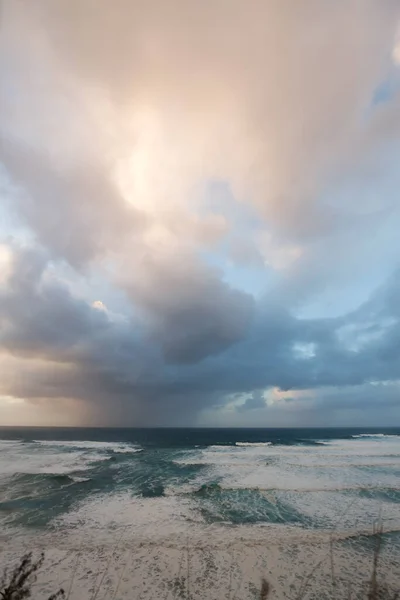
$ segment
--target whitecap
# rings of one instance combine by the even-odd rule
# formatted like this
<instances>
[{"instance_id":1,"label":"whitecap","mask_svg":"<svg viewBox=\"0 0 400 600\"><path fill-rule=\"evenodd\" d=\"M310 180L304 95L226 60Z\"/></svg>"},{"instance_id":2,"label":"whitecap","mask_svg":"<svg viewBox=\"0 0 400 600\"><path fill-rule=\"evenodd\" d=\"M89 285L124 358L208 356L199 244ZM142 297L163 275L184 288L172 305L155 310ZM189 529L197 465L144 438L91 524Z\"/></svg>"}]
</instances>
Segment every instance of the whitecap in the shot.
<instances>
[{"instance_id":1,"label":"whitecap","mask_svg":"<svg viewBox=\"0 0 400 600\"><path fill-rule=\"evenodd\" d=\"M142 450L142 448L136 444L131 444L127 442L114 442L100 441L78 440L71 441L49 440L33 440L36 444L40 444L42 446L64 448L82 450L112 451L118 453L134 453Z\"/></svg>"},{"instance_id":2,"label":"whitecap","mask_svg":"<svg viewBox=\"0 0 400 600\"><path fill-rule=\"evenodd\" d=\"M272 444L272 442L236 442L235 445L241 447L264 447L271 446Z\"/></svg>"},{"instance_id":3,"label":"whitecap","mask_svg":"<svg viewBox=\"0 0 400 600\"><path fill-rule=\"evenodd\" d=\"M373 434L366 433L362 434L359 434L351 436L353 438L351 439L364 438L399 438L400 436L397 434L393 434L375 433Z\"/></svg>"}]
</instances>

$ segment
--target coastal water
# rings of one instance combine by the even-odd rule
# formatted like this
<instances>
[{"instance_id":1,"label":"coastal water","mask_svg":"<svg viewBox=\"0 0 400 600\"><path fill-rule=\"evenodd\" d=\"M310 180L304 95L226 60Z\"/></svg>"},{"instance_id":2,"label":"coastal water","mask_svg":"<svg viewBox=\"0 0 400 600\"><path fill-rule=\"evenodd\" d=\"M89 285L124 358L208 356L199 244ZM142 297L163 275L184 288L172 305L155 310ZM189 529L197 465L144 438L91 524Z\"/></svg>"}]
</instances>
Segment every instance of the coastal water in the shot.
<instances>
[{"instance_id":1,"label":"coastal water","mask_svg":"<svg viewBox=\"0 0 400 600\"><path fill-rule=\"evenodd\" d=\"M91 530L130 526L137 535L161 535L194 523L199 527L217 523L224 527L243 525L257 527L270 525L306 531L366 532L378 518L388 533L400 531L400 429L118 429L0 428L0 523L3 530L66 529L88 526Z\"/></svg>"}]
</instances>

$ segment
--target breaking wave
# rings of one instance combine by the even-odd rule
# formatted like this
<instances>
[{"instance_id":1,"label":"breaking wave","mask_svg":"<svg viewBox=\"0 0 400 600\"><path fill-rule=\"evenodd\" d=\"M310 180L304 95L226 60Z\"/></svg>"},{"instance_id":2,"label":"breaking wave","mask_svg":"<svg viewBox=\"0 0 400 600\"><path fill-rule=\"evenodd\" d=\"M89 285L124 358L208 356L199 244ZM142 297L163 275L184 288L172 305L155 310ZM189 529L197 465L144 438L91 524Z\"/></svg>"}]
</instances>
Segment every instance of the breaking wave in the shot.
<instances>
[{"instance_id":1,"label":"breaking wave","mask_svg":"<svg viewBox=\"0 0 400 600\"><path fill-rule=\"evenodd\" d=\"M264 447L271 446L272 444L272 442L236 442L235 445L239 447Z\"/></svg>"}]
</instances>

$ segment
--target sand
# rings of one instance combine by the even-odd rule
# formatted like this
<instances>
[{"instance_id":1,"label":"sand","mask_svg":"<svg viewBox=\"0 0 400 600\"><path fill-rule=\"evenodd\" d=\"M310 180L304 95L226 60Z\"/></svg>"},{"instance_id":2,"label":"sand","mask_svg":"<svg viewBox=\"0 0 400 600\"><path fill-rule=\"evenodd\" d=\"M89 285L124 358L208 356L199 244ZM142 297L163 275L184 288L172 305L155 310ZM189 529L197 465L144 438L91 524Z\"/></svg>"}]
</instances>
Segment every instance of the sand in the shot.
<instances>
[{"instance_id":1,"label":"sand","mask_svg":"<svg viewBox=\"0 0 400 600\"><path fill-rule=\"evenodd\" d=\"M235 527L217 525L204 528L193 525L185 531L165 536L138 537L128 526L92 536L85 530L62 530L43 532L10 531L0 534L0 559L3 566L13 566L24 552L32 550L36 556L45 551L46 559L35 586L34 598L46 598L60 587L65 589L71 600L82 600L88 598L152 600L160 598L167 600L181 599L196 600L238 600L258 597L262 578L266 578L272 587L270 598L280 599L305 597L321 600L325 598L348 598L350 588L354 593L366 588L371 571L373 540L356 541L334 534L292 528L239 526ZM380 576L393 588L400 587L400 571L399 548L389 542L384 546L380 566Z\"/></svg>"}]
</instances>

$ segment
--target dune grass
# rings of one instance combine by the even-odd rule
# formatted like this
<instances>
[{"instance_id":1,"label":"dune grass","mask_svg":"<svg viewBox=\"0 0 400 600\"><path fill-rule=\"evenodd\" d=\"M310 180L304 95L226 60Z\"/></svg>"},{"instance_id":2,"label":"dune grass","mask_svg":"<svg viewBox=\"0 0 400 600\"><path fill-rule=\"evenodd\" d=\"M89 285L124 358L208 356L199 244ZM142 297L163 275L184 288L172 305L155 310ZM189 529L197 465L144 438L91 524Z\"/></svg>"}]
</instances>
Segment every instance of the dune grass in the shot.
<instances>
[{"instance_id":1,"label":"dune grass","mask_svg":"<svg viewBox=\"0 0 400 600\"><path fill-rule=\"evenodd\" d=\"M39 559L33 561L31 552L23 556L20 562L10 572L5 569L0 582L0 598L3 600L21 600L32 597L32 586L35 582L37 577L37 571L42 567L44 560L44 553L41 553ZM49 596L48 600L62 600L65 596L65 590L61 589Z\"/></svg>"}]
</instances>

